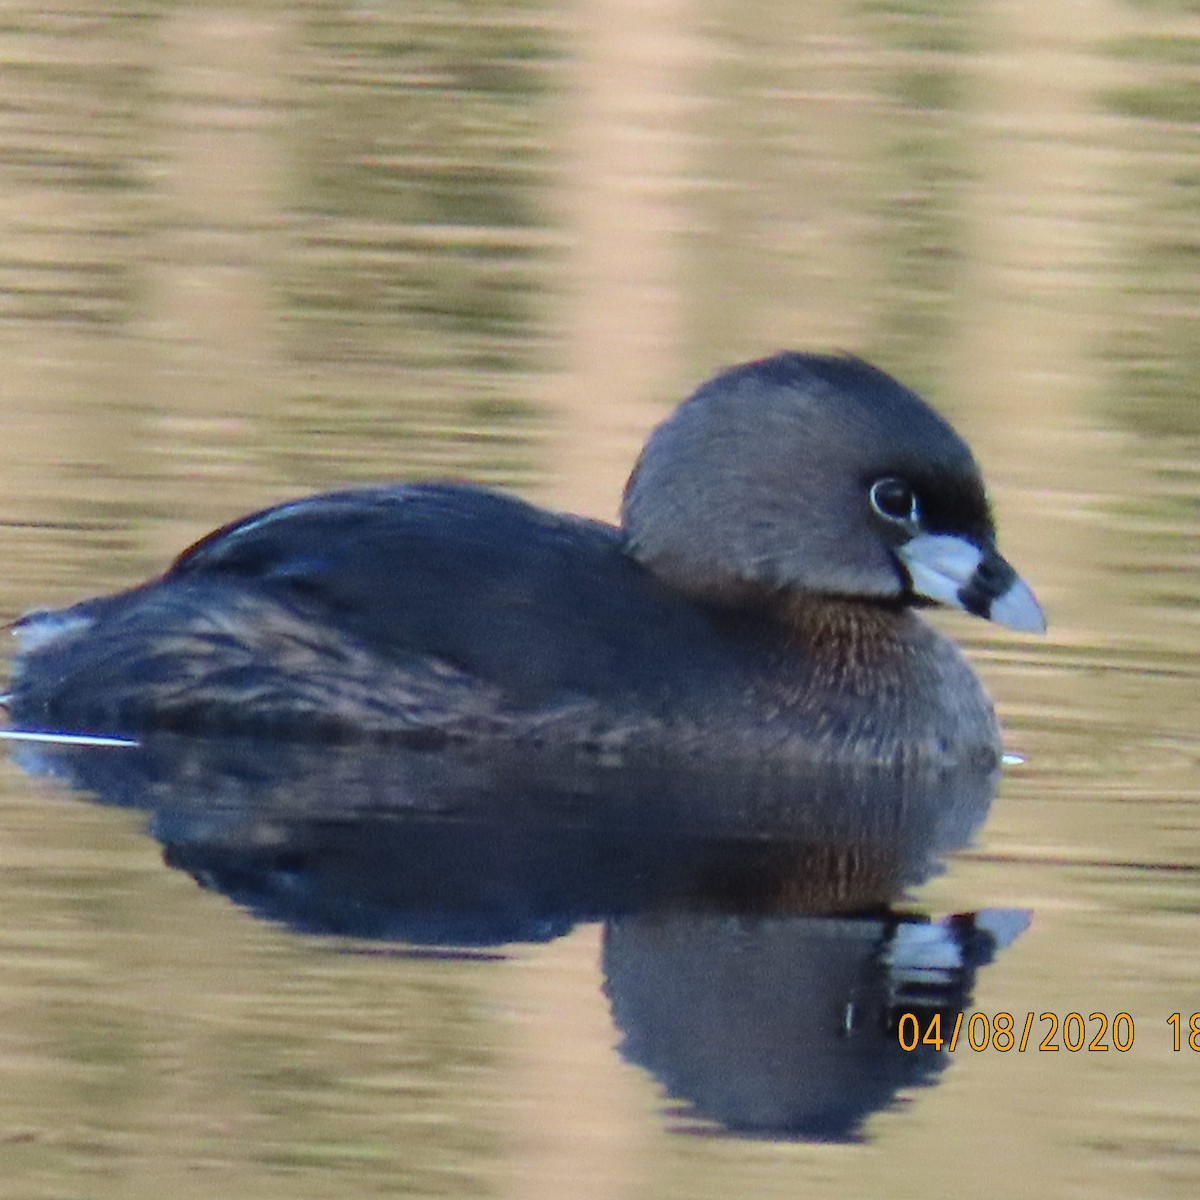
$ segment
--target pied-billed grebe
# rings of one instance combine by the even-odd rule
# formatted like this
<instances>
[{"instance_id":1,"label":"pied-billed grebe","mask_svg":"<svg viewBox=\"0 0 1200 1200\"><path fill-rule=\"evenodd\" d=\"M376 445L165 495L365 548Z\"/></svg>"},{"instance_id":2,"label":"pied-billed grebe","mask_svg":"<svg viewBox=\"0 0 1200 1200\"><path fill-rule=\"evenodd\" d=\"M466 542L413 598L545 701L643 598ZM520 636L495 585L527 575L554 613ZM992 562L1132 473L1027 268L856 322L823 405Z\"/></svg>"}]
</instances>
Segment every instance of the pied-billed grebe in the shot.
<instances>
[{"instance_id":1,"label":"pied-billed grebe","mask_svg":"<svg viewBox=\"0 0 1200 1200\"><path fill-rule=\"evenodd\" d=\"M20 646L9 703L21 725L113 734L150 729L269 733L285 737L516 738L616 747L634 744L725 754L783 753L862 762L995 756L1000 742L989 699L956 647L911 610L932 603L957 607L1023 631L1045 628L1038 602L994 546L994 531L978 468L966 444L919 397L880 371L854 358L787 353L730 369L705 384L653 432L626 486L621 527L543 511L510 497L462 484L394 485L314 496L271 508L220 529L187 550L161 577L121 594L26 616L14 627Z\"/></svg>"}]
</instances>

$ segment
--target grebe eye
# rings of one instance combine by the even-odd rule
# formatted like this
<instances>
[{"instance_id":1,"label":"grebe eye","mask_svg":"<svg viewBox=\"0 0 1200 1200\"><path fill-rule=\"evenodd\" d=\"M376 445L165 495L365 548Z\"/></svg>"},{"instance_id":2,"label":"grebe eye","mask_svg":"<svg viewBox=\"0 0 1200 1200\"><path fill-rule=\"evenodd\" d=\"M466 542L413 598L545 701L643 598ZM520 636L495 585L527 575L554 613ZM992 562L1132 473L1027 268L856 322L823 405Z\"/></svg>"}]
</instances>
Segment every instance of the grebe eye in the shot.
<instances>
[{"instance_id":1,"label":"grebe eye","mask_svg":"<svg viewBox=\"0 0 1200 1200\"><path fill-rule=\"evenodd\" d=\"M869 490L869 499L872 507L877 514L891 522L914 526L919 520L919 515L917 499L912 489L904 480L894 477L885 477L872 484Z\"/></svg>"}]
</instances>

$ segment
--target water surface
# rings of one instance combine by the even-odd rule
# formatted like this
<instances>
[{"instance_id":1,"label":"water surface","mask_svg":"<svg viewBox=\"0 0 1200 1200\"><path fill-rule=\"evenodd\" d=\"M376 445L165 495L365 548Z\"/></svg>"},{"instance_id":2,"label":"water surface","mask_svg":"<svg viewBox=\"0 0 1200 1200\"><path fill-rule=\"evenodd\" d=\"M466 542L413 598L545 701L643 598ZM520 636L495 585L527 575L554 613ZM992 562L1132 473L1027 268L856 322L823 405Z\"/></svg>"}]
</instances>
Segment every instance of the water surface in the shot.
<instances>
[{"instance_id":1,"label":"water surface","mask_svg":"<svg viewBox=\"0 0 1200 1200\"><path fill-rule=\"evenodd\" d=\"M760 4L752 8L614 1L582 8L454 5L11 5L0 28L0 555L0 611L10 614L135 582L209 528L254 507L314 488L378 478L452 476L492 481L553 506L610 518L642 437L673 401L717 366L786 346L854 349L924 391L971 440L992 486L1004 547L1046 605L1052 633L1037 643L953 615L936 619L967 647L996 696L1010 745L1027 760L1007 773L979 836L910 899L931 914L1028 909L1030 926L976 981L971 1006L985 1013L1130 1013L1137 1035L1129 1052L956 1052L937 1080L869 1119L858 1143L696 1135L652 1072L619 1054L598 923L493 956L411 958L269 923L165 866L141 812L97 805L7 765L0 776L0 1063L0 1191L18 1196L594 1196L993 1195L1193 1196L1200 1176L1200 1057L1171 1049L1170 1013L1200 1011L1196 722L1200 274L1199 21L1186 3L1012 4L984 12L931 3Z\"/></svg>"}]
</instances>

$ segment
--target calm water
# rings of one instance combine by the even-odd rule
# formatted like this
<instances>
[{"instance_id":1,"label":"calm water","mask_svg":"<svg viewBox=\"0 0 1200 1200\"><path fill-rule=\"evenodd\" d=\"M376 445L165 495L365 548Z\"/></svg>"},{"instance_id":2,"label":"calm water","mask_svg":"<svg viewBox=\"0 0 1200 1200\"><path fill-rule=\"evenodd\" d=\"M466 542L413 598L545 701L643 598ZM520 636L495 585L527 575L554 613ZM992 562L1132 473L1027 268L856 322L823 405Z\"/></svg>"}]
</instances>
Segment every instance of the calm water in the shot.
<instances>
[{"instance_id":1,"label":"calm water","mask_svg":"<svg viewBox=\"0 0 1200 1200\"><path fill-rule=\"evenodd\" d=\"M972 1010L1130 1015L1137 1033L1129 1052L955 1052L933 1085L906 1090L849 1145L695 1132L654 1074L618 1052L621 999L604 990L617 956L655 951L583 919L561 937L481 955L399 956L385 943L306 935L258 917L165 865L142 812L87 803L63 784L0 767L0 1195L17 1197L666 1196L1189 1196L1200 1183L1200 1055L1186 1048L1187 1019L1200 1008L1200 835L1197 714L1200 546L1200 17L1186 0L962 7L932 3L763 4L750 8L610 1L571 8L429 4L5 5L0 29L0 614L130 584L207 529L253 507L321 486L388 477L468 476L512 487L541 502L609 518L642 436L676 398L717 366L784 346L853 348L925 391L972 441L992 486L1005 549L1045 603L1052 633L1037 642L947 615L996 695L1011 745L1027 762L1008 771L976 842L911 899L929 914L1027 909L1030 925L975 979ZM1172 1052L1171 1013L1184 1014L1184 1050Z\"/></svg>"}]
</instances>

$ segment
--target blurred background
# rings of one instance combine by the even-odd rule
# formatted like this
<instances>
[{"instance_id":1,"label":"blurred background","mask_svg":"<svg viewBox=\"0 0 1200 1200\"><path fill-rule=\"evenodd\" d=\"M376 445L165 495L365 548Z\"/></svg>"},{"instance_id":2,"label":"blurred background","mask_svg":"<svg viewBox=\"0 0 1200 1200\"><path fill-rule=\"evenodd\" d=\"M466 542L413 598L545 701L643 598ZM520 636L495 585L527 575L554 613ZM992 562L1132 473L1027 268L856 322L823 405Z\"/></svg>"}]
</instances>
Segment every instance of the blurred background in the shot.
<instances>
[{"instance_id":1,"label":"blurred background","mask_svg":"<svg viewBox=\"0 0 1200 1200\"><path fill-rule=\"evenodd\" d=\"M590 3L45 3L0 6L0 616L132 584L210 528L246 511L309 490L386 478L469 477L608 520L646 431L716 367L783 348L850 349L925 393L970 440L990 482L1004 549L1044 601L1052 633L1036 643L953 615L938 621L972 653L1025 765L1011 771L981 840L920 898L944 912L999 904L1031 908L1034 923L976 995L980 1009L1131 1012L1138 1039L1131 1053L960 1057L938 1087L873 1120L865 1147L813 1147L673 1135L653 1082L615 1056L593 928L491 965L344 957L261 924L163 868L136 815L88 807L5 766L0 784L0 1197L413 1195L591 1197L992 1194L1193 1196L1200 1176L1200 1056L1170 1051L1169 1013L1200 1008L1197 956L1200 404L1200 11L1192 0L760 1L600 0Z\"/></svg>"}]
</instances>

